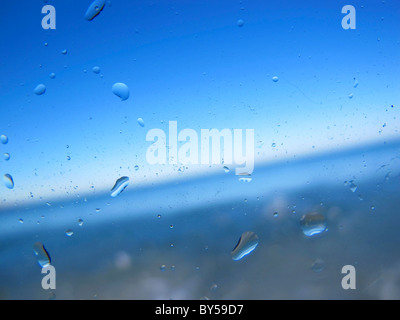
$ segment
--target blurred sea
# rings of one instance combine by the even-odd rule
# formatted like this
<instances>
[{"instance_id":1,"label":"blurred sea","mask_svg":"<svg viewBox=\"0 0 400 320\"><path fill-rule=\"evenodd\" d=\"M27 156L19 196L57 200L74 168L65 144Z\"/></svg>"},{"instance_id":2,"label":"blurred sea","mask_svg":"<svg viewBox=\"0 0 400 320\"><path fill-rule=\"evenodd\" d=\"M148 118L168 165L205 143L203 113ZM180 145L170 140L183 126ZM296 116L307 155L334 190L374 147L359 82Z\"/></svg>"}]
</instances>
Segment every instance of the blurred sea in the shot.
<instances>
[{"instance_id":1,"label":"blurred sea","mask_svg":"<svg viewBox=\"0 0 400 320\"><path fill-rule=\"evenodd\" d=\"M384 144L366 146L310 158L304 158L256 167L251 182L239 182L232 169L226 174L221 167L221 174L189 180L184 179L140 189L129 187L115 199L108 194L97 197L83 197L67 203L63 200L33 207L23 206L0 211L0 299L7 299L400 299L400 236L399 197L400 141L392 141ZM57 271L57 289L47 292L41 288L42 273L33 253L33 244L38 241L44 244ZM259 238L259 246L252 252L239 261L232 260L231 253L242 233L248 231L255 232ZM300 218L311 211L325 215L327 230L310 238L302 233ZM343 290L341 268L348 263L356 268L356 290ZM65 234L68 228L74 232L70 237ZM78 219L83 219L83 225L79 226Z\"/></svg>"}]
</instances>

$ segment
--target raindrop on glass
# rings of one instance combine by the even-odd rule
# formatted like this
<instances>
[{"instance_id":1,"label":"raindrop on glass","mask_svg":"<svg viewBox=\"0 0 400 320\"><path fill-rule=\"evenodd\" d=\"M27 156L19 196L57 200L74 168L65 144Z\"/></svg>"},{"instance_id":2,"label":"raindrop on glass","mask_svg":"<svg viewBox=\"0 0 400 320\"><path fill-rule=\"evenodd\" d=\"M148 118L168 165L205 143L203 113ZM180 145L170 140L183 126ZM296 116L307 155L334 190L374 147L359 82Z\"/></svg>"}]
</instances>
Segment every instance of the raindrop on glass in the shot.
<instances>
[{"instance_id":1,"label":"raindrop on glass","mask_svg":"<svg viewBox=\"0 0 400 320\"><path fill-rule=\"evenodd\" d=\"M105 4L105 0L94 0L87 10L85 14L85 18L89 21L93 20L103 9Z\"/></svg>"},{"instance_id":2,"label":"raindrop on glass","mask_svg":"<svg viewBox=\"0 0 400 320\"><path fill-rule=\"evenodd\" d=\"M56 74L54 73L50 73L49 75L50 79L54 79L56 76Z\"/></svg>"},{"instance_id":3,"label":"raindrop on glass","mask_svg":"<svg viewBox=\"0 0 400 320\"><path fill-rule=\"evenodd\" d=\"M259 239L257 235L253 232L246 232L241 235L241 236L237 244L233 250L232 249L231 255L232 259L236 261L240 260L245 256L249 254L256 248L259 243Z\"/></svg>"},{"instance_id":4,"label":"raindrop on glass","mask_svg":"<svg viewBox=\"0 0 400 320\"><path fill-rule=\"evenodd\" d=\"M275 77L272 77L272 81L274 82L278 82L279 78L277 76L273 76Z\"/></svg>"},{"instance_id":5,"label":"raindrop on glass","mask_svg":"<svg viewBox=\"0 0 400 320\"><path fill-rule=\"evenodd\" d=\"M129 89L126 84L122 83L115 83L112 87L112 92L117 96L123 101L128 99L129 97Z\"/></svg>"},{"instance_id":6,"label":"raindrop on glass","mask_svg":"<svg viewBox=\"0 0 400 320\"><path fill-rule=\"evenodd\" d=\"M245 22L241 19L240 18L237 22L237 26L239 27L243 27L244 23Z\"/></svg>"},{"instance_id":7,"label":"raindrop on glass","mask_svg":"<svg viewBox=\"0 0 400 320\"><path fill-rule=\"evenodd\" d=\"M229 173L230 170L229 167L225 166L223 168L225 172L225 173Z\"/></svg>"},{"instance_id":8,"label":"raindrop on glass","mask_svg":"<svg viewBox=\"0 0 400 320\"><path fill-rule=\"evenodd\" d=\"M98 66L94 66L92 69L92 70L95 74L99 74L100 72L100 67Z\"/></svg>"},{"instance_id":9,"label":"raindrop on glass","mask_svg":"<svg viewBox=\"0 0 400 320\"><path fill-rule=\"evenodd\" d=\"M67 50L65 49L60 52L64 55L68 54L67 53Z\"/></svg>"},{"instance_id":10,"label":"raindrop on glass","mask_svg":"<svg viewBox=\"0 0 400 320\"><path fill-rule=\"evenodd\" d=\"M10 154L8 153L4 153L3 156L4 160L8 161L10 158Z\"/></svg>"},{"instance_id":11,"label":"raindrop on glass","mask_svg":"<svg viewBox=\"0 0 400 320\"><path fill-rule=\"evenodd\" d=\"M34 254L36 255L38 264L43 268L49 266L51 263L51 259L49 254L42 243L40 242L36 242L33 246Z\"/></svg>"},{"instance_id":12,"label":"raindrop on glass","mask_svg":"<svg viewBox=\"0 0 400 320\"><path fill-rule=\"evenodd\" d=\"M134 166L135 171L138 171L139 170L139 166L137 165Z\"/></svg>"},{"instance_id":13,"label":"raindrop on glass","mask_svg":"<svg viewBox=\"0 0 400 320\"><path fill-rule=\"evenodd\" d=\"M5 135L1 135L0 138L1 143L3 144L7 144L8 142L8 137Z\"/></svg>"},{"instance_id":14,"label":"raindrop on glass","mask_svg":"<svg viewBox=\"0 0 400 320\"><path fill-rule=\"evenodd\" d=\"M354 193L357 189L357 185L352 182L354 181L350 181L349 184L350 190Z\"/></svg>"},{"instance_id":15,"label":"raindrop on glass","mask_svg":"<svg viewBox=\"0 0 400 320\"><path fill-rule=\"evenodd\" d=\"M166 269L166 265L161 265L160 268L160 269L163 273Z\"/></svg>"},{"instance_id":16,"label":"raindrop on glass","mask_svg":"<svg viewBox=\"0 0 400 320\"><path fill-rule=\"evenodd\" d=\"M318 273L323 271L325 267L325 263L321 258L320 260L319 258L315 260L311 266L311 268L314 272Z\"/></svg>"},{"instance_id":17,"label":"raindrop on glass","mask_svg":"<svg viewBox=\"0 0 400 320\"><path fill-rule=\"evenodd\" d=\"M10 189L13 189L14 187L14 182L12 176L9 174L4 174L3 179L3 181L6 187Z\"/></svg>"},{"instance_id":18,"label":"raindrop on glass","mask_svg":"<svg viewBox=\"0 0 400 320\"><path fill-rule=\"evenodd\" d=\"M40 84L36 86L34 90L34 92L36 95L40 95L44 94L46 90L46 86L44 84Z\"/></svg>"},{"instance_id":19,"label":"raindrop on glass","mask_svg":"<svg viewBox=\"0 0 400 320\"><path fill-rule=\"evenodd\" d=\"M129 182L129 177L125 176L123 176L116 181L112 189L111 190L111 197L115 197L117 196L128 186Z\"/></svg>"},{"instance_id":20,"label":"raindrop on glass","mask_svg":"<svg viewBox=\"0 0 400 320\"><path fill-rule=\"evenodd\" d=\"M65 231L65 234L69 237L71 237L73 234L74 233L73 230L69 229Z\"/></svg>"},{"instance_id":21,"label":"raindrop on glass","mask_svg":"<svg viewBox=\"0 0 400 320\"><path fill-rule=\"evenodd\" d=\"M137 120L138 124L142 127L144 127L145 123L144 125L144 122L142 118L138 118Z\"/></svg>"},{"instance_id":22,"label":"raindrop on glass","mask_svg":"<svg viewBox=\"0 0 400 320\"><path fill-rule=\"evenodd\" d=\"M304 214L300 220L300 225L302 229L304 234L307 236L313 236L319 234L324 231L326 230L326 223L325 216L319 213L312 213Z\"/></svg>"},{"instance_id":23,"label":"raindrop on glass","mask_svg":"<svg viewBox=\"0 0 400 320\"><path fill-rule=\"evenodd\" d=\"M84 222L82 219L78 219L78 226L82 227Z\"/></svg>"}]
</instances>

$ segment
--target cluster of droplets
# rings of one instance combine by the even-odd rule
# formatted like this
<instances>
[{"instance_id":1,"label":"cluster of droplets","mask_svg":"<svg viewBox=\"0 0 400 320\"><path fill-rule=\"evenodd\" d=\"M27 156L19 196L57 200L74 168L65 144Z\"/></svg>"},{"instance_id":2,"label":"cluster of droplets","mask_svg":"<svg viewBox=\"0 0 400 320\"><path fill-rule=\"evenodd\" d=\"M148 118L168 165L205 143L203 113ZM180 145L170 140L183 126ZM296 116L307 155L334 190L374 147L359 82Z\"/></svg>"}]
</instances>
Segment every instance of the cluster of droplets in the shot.
<instances>
[{"instance_id":1,"label":"cluster of droplets","mask_svg":"<svg viewBox=\"0 0 400 320\"><path fill-rule=\"evenodd\" d=\"M9 189L13 189L14 187L14 181L12 177L9 173L7 173L3 175L3 181L5 186ZM8 142L8 137L4 134L0 136L0 143L6 145ZM3 155L3 159L7 162L10 158L10 154L8 153L4 153Z\"/></svg>"}]
</instances>

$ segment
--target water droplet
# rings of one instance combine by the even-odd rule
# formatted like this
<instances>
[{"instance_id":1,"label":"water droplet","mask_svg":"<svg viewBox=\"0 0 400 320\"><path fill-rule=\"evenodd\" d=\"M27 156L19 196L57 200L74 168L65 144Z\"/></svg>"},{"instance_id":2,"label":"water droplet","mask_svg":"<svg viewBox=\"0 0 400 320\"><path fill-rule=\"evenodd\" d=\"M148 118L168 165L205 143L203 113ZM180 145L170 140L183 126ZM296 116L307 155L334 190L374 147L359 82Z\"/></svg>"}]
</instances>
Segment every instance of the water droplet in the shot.
<instances>
[{"instance_id":1,"label":"water droplet","mask_svg":"<svg viewBox=\"0 0 400 320\"><path fill-rule=\"evenodd\" d=\"M142 127L144 127L145 123L144 125L144 122L142 118L138 118L137 120L138 124Z\"/></svg>"},{"instance_id":2,"label":"water droplet","mask_svg":"<svg viewBox=\"0 0 400 320\"><path fill-rule=\"evenodd\" d=\"M40 242L36 242L33 246L34 254L36 255L38 264L43 268L49 266L51 263L51 259L49 254L42 243Z\"/></svg>"},{"instance_id":3,"label":"water droplet","mask_svg":"<svg viewBox=\"0 0 400 320\"><path fill-rule=\"evenodd\" d=\"M370 208L371 210L375 210L375 206L372 205Z\"/></svg>"},{"instance_id":4,"label":"water droplet","mask_svg":"<svg viewBox=\"0 0 400 320\"><path fill-rule=\"evenodd\" d=\"M99 66L94 66L92 69L92 70L95 74L99 74L100 72L101 71Z\"/></svg>"},{"instance_id":5,"label":"water droplet","mask_svg":"<svg viewBox=\"0 0 400 320\"><path fill-rule=\"evenodd\" d=\"M71 160L71 157L69 156L65 157L68 159L66 160Z\"/></svg>"},{"instance_id":6,"label":"water droplet","mask_svg":"<svg viewBox=\"0 0 400 320\"><path fill-rule=\"evenodd\" d=\"M119 195L128 185L129 183L129 179L127 176L123 176L116 181L115 184L111 190L111 197L115 197Z\"/></svg>"},{"instance_id":7,"label":"water droplet","mask_svg":"<svg viewBox=\"0 0 400 320\"><path fill-rule=\"evenodd\" d=\"M274 82L278 82L279 78L277 76L273 76L275 77L272 77L272 81Z\"/></svg>"},{"instance_id":8,"label":"water droplet","mask_svg":"<svg viewBox=\"0 0 400 320\"><path fill-rule=\"evenodd\" d=\"M307 236L311 236L316 235L326 230L326 223L325 216L319 213L312 213L304 214L300 220L300 225L302 229L304 234Z\"/></svg>"},{"instance_id":9,"label":"water droplet","mask_svg":"<svg viewBox=\"0 0 400 320\"><path fill-rule=\"evenodd\" d=\"M56 76L56 74L54 73L50 73L49 75L50 79L54 79Z\"/></svg>"},{"instance_id":10,"label":"water droplet","mask_svg":"<svg viewBox=\"0 0 400 320\"><path fill-rule=\"evenodd\" d=\"M170 228L171 229L175 228L174 227L171 223Z\"/></svg>"},{"instance_id":11,"label":"water droplet","mask_svg":"<svg viewBox=\"0 0 400 320\"><path fill-rule=\"evenodd\" d=\"M271 145L274 149L276 147L276 143L272 143Z\"/></svg>"},{"instance_id":12,"label":"water droplet","mask_svg":"<svg viewBox=\"0 0 400 320\"><path fill-rule=\"evenodd\" d=\"M241 236L237 244L231 253L232 259L236 261L240 260L245 256L251 253L257 246L259 242L259 239L257 235L253 232L246 232L241 235Z\"/></svg>"},{"instance_id":13,"label":"water droplet","mask_svg":"<svg viewBox=\"0 0 400 320\"><path fill-rule=\"evenodd\" d=\"M230 170L229 167L225 166L223 168L225 172L225 173L229 173Z\"/></svg>"},{"instance_id":14,"label":"water droplet","mask_svg":"<svg viewBox=\"0 0 400 320\"><path fill-rule=\"evenodd\" d=\"M4 153L3 156L4 160L7 161L10 159L10 154L8 153Z\"/></svg>"},{"instance_id":15,"label":"water droplet","mask_svg":"<svg viewBox=\"0 0 400 320\"><path fill-rule=\"evenodd\" d=\"M14 187L14 182L12 176L9 174L4 174L3 179L3 181L6 187L10 189L13 189Z\"/></svg>"},{"instance_id":16,"label":"water droplet","mask_svg":"<svg viewBox=\"0 0 400 320\"><path fill-rule=\"evenodd\" d=\"M84 222L82 219L78 219L78 224L81 228L83 226Z\"/></svg>"},{"instance_id":17,"label":"water droplet","mask_svg":"<svg viewBox=\"0 0 400 320\"><path fill-rule=\"evenodd\" d=\"M359 84L357 80L355 78L354 81L353 87L356 88L357 88Z\"/></svg>"},{"instance_id":18,"label":"water droplet","mask_svg":"<svg viewBox=\"0 0 400 320\"><path fill-rule=\"evenodd\" d=\"M161 219L162 216L159 214L157 216L158 219Z\"/></svg>"},{"instance_id":19,"label":"water droplet","mask_svg":"<svg viewBox=\"0 0 400 320\"><path fill-rule=\"evenodd\" d=\"M69 237L71 237L73 234L74 233L73 230L69 229L65 231L65 234Z\"/></svg>"},{"instance_id":20,"label":"water droplet","mask_svg":"<svg viewBox=\"0 0 400 320\"><path fill-rule=\"evenodd\" d=\"M161 265L160 268L160 269L163 273L166 269L166 265Z\"/></svg>"},{"instance_id":21,"label":"water droplet","mask_svg":"<svg viewBox=\"0 0 400 320\"><path fill-rule=\"evenodd\" d=\"M67 53L67 50L65 49L60 52L64 55L68 54Z\"/></svg>"},{"instance_id":22,"label":"water droplet","mask_svg":"<svg viewBox=\"0 0 400 320\"><path fill-rule=\"evenodd\" d=\"M314 272L318 273L323 271L325 267L325 263L321 258L320 260L319 258L315 260L311 266L311 268Z\"/></svg>"},{"instance_id":23,"label":"water droplet","mask_svg":"<svg viewBox=\"0 0 400 320\"><path fill-rule=\"evenodd\" d=\"M129 97L129 89L126 84L122 83L115 83L112 87L112 92L120 98L121 98L121 101L127 100Z\"/></svg>"},{"instance_id":24,"label":"water droplet","mask_svg":"<svg viewBox=\"0 0 400 320\"><path fill-rule=\"evenodd\" d=\"M1 143L3 144L7 144L8 142L8 137L5 135L1 135L0 138Z\"/></svg>"},{"instance_id":25,"label":"water droplet","mask_svg":"<svg viewBox=\"0 0 400 320\"><path fill-rule=\"evenodd\" d=\"M19 221L19 223L23 224L24 222L25 221L21 218L17 221Z\"/></svg>"},{"instance_id":26,"label":"water droplet","mask_svg":"<svg viewBox=\"0 0 400 320\"><path fill-rule=\"evenodd\" d=\"M278 212L274 212L273 215L274 217L278 217L279 213L278 215Z\"/></svg>"},{"instance_id":27,"label":"water droplet","mask_svg":"<svg viewBox=\"0 0 400 320\"><path fill-rule=\"evenodd\" d=\"M139 166L137 165L134 166L135 171L138 171L139 170Z\"/></svg>"},{"instance_id":28,"label":"water droplet","mask_svg":"<svg viewBox=\"0 0 400 320\"><path fill-rule=\"evenodd\" d=\"M239 27L243 27L244 23L245 22L241 19L240 18L237 22L237 26Z\"/></svg>"},{"instance_id":29,"label":"water droplet","mask_svg":"<svg viewBox=\"0 0 400 320\"><path fill-rule=\"evenodd\" d=\"M349 186L351 191L354 193L357 189L357 184L356 186L353 182L353 180L349 182Z\"/></svg>"},{"instance_id":30,"label":"water droplet","mask_svg":"<svg viewBox=\"0 0 400 320\"><path fill-rule=\"evenodd\" d=\"M354 93L350 93L348 97L350 99L352 99L354 95L352 94Z\"/></svg>"},{"instance_id":31,"label":"water droplet","mask_svg":"<svg viewBox=\"0 0 400 320\"><path fill-rule=\"evenodd\" d=\"M36 95L40 95L44 94L46 90L46 86L44 84L40 84L36 86L34 90L34 92Z\"/></svg>"},{"instance_id":32,"label":"water droplet","mask_svg":"<svg viewBox=\"0 0 400 320\"><path fill-rule=\"evenodd\" d=\"M85 18L89 21L93 20L103 9L105 4L105 0L94 0L87 10L85 14Z\"/></svg>"}]
</instances>

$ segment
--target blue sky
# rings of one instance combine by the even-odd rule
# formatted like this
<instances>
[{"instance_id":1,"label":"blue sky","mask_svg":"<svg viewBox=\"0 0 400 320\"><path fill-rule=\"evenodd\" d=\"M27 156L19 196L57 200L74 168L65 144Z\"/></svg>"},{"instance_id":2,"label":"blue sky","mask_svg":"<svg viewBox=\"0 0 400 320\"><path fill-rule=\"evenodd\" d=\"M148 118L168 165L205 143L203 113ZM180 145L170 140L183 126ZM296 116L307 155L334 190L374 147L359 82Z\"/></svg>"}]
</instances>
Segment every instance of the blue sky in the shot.
<instances>
[{"instance_id":1,"label":"blue sky","mask_svg":"<svg viewBox=\"0 0 400 320\"><path fill-rule=\"evenodd\" d=\"M50 1L6 1L0 14L0 35L3 47L0 53L0 105L2 117L0 133L9 136L8 145L0 145L1 151L11 153L10 161L0 161L1 174L10 173L15 179L15 189L0 188L0 201L5 205L27 201L110 190L117 178L127 175L136 186L182 176L174 166L154 167L146 164L145 153L150 144L144 140L148 129L159 128L167 131L168 121L178 120L178 129L227 128L255 129L257 163L274 161L372 142L380 142L397 138L399 112L400 4L396 1L292 1L133 1L111 0L93 21L84 20L84 14L92 1ZM356 8L357 30L343 30L341 26L341 7L350 3ZM46 3L56 7L56 30L42 30L41 25L41 9ZM115 82L124 82L130 89L130 99L121 102L110 90ZM184 174L209 174L221 168L189 167ZM46 85L46 93L39 97L32 91L40 82ZM146 127L139 126L136 120L143 117ZM100 66L100 75L92 72L93 66ZM243 27L237 27L238 18L244 21ZM272 76L279 76L278 83L271 80ZM53 80L48 75L53 72L57 75ZM360 84L354 89L354 78Z\"/></svg>"}]
</instances>

